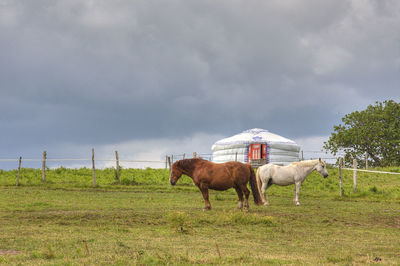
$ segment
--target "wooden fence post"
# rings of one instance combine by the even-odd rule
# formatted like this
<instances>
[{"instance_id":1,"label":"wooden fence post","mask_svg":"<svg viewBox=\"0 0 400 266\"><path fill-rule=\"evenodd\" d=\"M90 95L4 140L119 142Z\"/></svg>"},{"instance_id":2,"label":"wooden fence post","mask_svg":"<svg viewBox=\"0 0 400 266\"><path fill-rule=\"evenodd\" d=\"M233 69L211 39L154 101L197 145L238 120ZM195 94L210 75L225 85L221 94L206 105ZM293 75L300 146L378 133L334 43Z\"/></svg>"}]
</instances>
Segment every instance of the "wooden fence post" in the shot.
<instances>
[{"instance_id":1,"label":"wooden fence post","mask_svg":"<svg viewBox=\"0 0 400 266\"><path fill-rule=\"evenodd\" d=\"M183 153L183 158L181 159L185 159L185 153Z\"/></svg>"},{"instance_id":2,"label":"wooden fence post","mask_svg":"<svg viewBox=\"0 0 400 266\"><path fill-rule=\"evenodd\" d=\"M353 159L353 170L354 168L353 173L353 190L356 190L357 184L357 160L355 159Z\"/></svg>"},{"instance_id":3,"label":"wooden fence post","mask_svg":"<svg viewBox=\"0 0 400 266\"><path fill-rule=\"evenodd\" d=\"M119 158L118 151L115 151L116 161L116 178L118 183L120 183L120 175L119 170L120 172Z\"/></svg>"},{"instance_id":4,"label":"wooden fence post","mask_svg":"<svg viewBox=\"0 0 400 266\"><path fill-rule=\"evenodd\" d=\"M96 187L96 180L95 169L95 165L94 152L94 148L92 148L92 167L93 183L93 187Z\"/></svg>"},{"instance_id":5,"label":"wooden fence post","mask_svg":"<svg viewBox=\"0 0 400 266\"><path fill-rule=\"evenodd\" d=\"M168 157L166 154L165 161L165 169L169 168L168 167Z\"/></svg>"},{"instance_id":6,"label":"wooden fence post","mask_svg":"<svg viewBox=\"0 0 400 266\"><path fill-rule=\"evenodd\" d=\"M342 170L343 158L341 157L339 157L339 182L340 192L340 196L344 195L343 194L343 185Z\"/></svg>"},{"instance_id":7,"label":"wooden fence post","mask_svg":"<svg viewBox=\"0 0 400 266\"><path fill-rule=\"evenodd\" d=\"M301 161L304 161L304 154L302 149L301 154Z\"/></svg>"},{"instance_id":8,"label":"wooden fence post","mask_svg":"<svg viewBox=\"0 0 400 266\"><path fill-rule=\"evenodd\" d=\"M197 153L195 152L193 152L193 158L197 158Z\"/></svg>"},{"instance_id":9,"label":"wooden fence post","mask_svg":"<svg viewBox=\"0 0 400 266\"><path fill-rule=\"evenodd\" d=\"M365 156L365 169L368 169L368 153L366 153Z\"/></svg>"},{"instance_id":10,"label":"wooden fence post","mask_svg":"<svg viewBox=\"0 0 400 266\"><path fill-rule=\"evenodd\" d=\"M16 182L16 186L19 186L19 181L21 169L22 157L19 157L19 164L18 169Z\"/></svg>"},{"instance_id":11,"label":"wooden fence post","mask_svg":"<svg viewBox=\"0 0 400 266\"><path fill-rule=\"evenodd\" d=\"M167 157L169 168L170 170L171 168L171 159L168 155Z\"/></svg>"},{"instance_id":12,"label":"wooden fence post","mask_svg":"<svg viewBox=\"0 0 400 266\"><path fill-rule=\"evenodd\" d=\"M237 157L238 153L236 151L235 156L235 162L237 162Z\"/></svg>"},{"instance_id":13,"label":"wooden fence post","mask_svg":"<svg viewBox=\"0 0 400 266\"><path fill-rule=\"evenodd\" d=\"M46 151L43 151L42 167L42 182L45 182L46 180L46 174L45 170L46 166L46 159L47 155Z\"/></svg>"}]
</instances>

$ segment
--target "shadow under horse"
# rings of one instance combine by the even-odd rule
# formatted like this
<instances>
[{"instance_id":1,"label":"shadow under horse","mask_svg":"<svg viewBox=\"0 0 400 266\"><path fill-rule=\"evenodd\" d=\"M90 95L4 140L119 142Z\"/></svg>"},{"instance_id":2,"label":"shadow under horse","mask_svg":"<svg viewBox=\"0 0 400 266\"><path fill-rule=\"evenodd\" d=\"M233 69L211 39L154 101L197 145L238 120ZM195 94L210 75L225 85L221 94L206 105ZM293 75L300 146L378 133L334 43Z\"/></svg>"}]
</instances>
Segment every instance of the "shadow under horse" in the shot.
<instances>
[{"instance_id":1,"label":"shadow under horse","mask_svg":"<svg viewBox=\"0 0 400 266\"><path fill-rule=\"evenodd\" d=\"M255 204L262 205L263 202L257 186L257 182L253 168L251 165L238 162L215 163L199 158L195 158L193 159L184 159L176 162L171 166L171 170L169 182L173 187L182 174L184 174L192 178L194 183L200 190L203 196L205 202L205 206L204 210L211 210L211 205L209 199L209 189L221 191L231 188L235 189L239 198L238 209L243 209L248 210L249 206L248 200L250 192L247 187L247 183L250 182L252 192Z\"/></svg>"}]
</instances>

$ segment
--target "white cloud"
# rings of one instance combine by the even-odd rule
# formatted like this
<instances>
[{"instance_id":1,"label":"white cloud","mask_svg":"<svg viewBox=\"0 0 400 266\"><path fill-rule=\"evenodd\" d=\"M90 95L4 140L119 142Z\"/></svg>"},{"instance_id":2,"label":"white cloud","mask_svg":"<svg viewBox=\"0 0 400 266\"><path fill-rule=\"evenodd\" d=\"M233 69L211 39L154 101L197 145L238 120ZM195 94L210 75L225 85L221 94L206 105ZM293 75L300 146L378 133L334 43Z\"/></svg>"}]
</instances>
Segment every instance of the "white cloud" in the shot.
<instances>
[{"instance_id":1,"label":"white cloud","mask_svg":"<svg viewBox=\"0 0 400 266\"><path fill-rule=\"evenodd\" d=\"M312 136L304 138L299 138L295 139L295 142L299 145L300 145L302 150L305 151L322 151L323 143L329 139L329 137L327 136Z\"/></svg>"},{"instance_id":2,"label":"white cloud","mask_svg":"<svg viewBox=\"0 0 400 266\"><path fill-rule=\"evenodd\" d=\"M311 137L301 138L295 139L295 142L301 147L301 151L303 151L303 155L305 160L310 159L315 159L320 158L324 159L327 163L336 163L336 160L334 156L330 153L326 153L326 152L323 148L324 142L328 141L329 137L330 136L309 136ZM301 153L300 156L301 158Z\"/></svg>"},{"instance_id":3,"label":"white cloud","mask_svg":"<svg viewBox=\"0 0 400 266\"><path fill-rule=\"evenodd\" d=\"M353 57L351 53L340 47L336 46L329 45L327 46L319 47L315 52L315 59L313 69L316 74L321 75L326 75L331 72L343 70L347 66L351 64Z\"/></svg>"},{"instance_id":4,"label":"white cloud","mask_svg":"<svg viewBox=\"0 0 400 266\"><path fill-rule=\"evenodd\" d=\"M217 135L201 133L195 133L194 135L181 138L163 138L135 140L112 144L100 145L94 147L95 151L96 167L100 168L109 167L115 167L115 151L118 151L119 157L122 167L133 168L144 168L148 167L155 168L165 168L165 156L175 155L175 159L181 159L184 153L186 158L191 158L194 152L207 159L211 157L211 145L223 136ZM77 146L69 144L63 144L55 149L64 151L60 156L68 156L72 158L91 158L91 151L92 147L85 145L81 145ZM64 161L64 166L71 167L81 167L85 166L90 167L90 160L80 163ZM48 151L48 158L55 158L55 155ZM59 162L49 162L55 167L60 165Z\"/></svg>"}]
</instances>

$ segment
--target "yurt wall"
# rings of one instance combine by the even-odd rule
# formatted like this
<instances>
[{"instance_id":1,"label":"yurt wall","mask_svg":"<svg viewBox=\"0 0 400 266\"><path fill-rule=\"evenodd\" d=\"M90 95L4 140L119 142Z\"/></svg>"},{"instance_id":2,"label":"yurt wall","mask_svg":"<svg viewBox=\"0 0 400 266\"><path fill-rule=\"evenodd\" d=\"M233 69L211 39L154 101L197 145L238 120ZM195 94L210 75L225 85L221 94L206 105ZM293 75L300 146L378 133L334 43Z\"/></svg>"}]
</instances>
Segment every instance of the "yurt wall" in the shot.
<instances>
[{"instance_id":1,"label":"yurt wall","mask_svg":"<svg viewBox=\"0 0 400 266\"><path fill-rule=\"evenodd\" d=\"M230 161L237 161L247 163L255 159L262 159L267 163L272 163L282 165L286 165L292 162L299 160L299 153L300 147L293 141L263 129L254 128L243 132L234 136L217 141L212 147L213 157L213 162L220 163Z\"/></svg>"}]
</instances>

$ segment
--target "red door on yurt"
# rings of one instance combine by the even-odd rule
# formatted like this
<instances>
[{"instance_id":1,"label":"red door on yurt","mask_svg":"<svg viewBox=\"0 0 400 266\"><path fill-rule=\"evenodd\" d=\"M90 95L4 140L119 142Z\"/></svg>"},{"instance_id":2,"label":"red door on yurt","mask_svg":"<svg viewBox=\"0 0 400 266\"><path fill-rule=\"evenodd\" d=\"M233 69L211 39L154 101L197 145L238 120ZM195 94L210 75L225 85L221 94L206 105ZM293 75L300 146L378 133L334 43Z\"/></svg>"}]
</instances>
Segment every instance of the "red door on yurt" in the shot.
<instances>
[{"instance_id":1,"label":"red door on yurt","mask_svg":"<svg viewBox=\"0 0 400 266\"><path fill-rule=\"evenodd\" d=\"M261 157L263 159L267 159L267 144L262 144L261 147L262 152Z\"/></svg>"},{"instance_id":2,"label":"red door on yurt","mask_svg":"<svg viewBox=\"0 0 400 266\"><path fill-rule=\"evenodd\" d=\"M266 159L267 157L267 144L250 144L248 150L248 163L250 160L257 159Z\"/></svg>"},{"instance_id":3,"label":"red door on yurt","mask_svg":"<svg viewBox=\"0 0 400 266\"><path fill-rule=\"evenodd\" d=\"M250 144L249 149L249 154L248 158L251 159L261 159L261 144Z\"/></svg>"}]
</instances>

